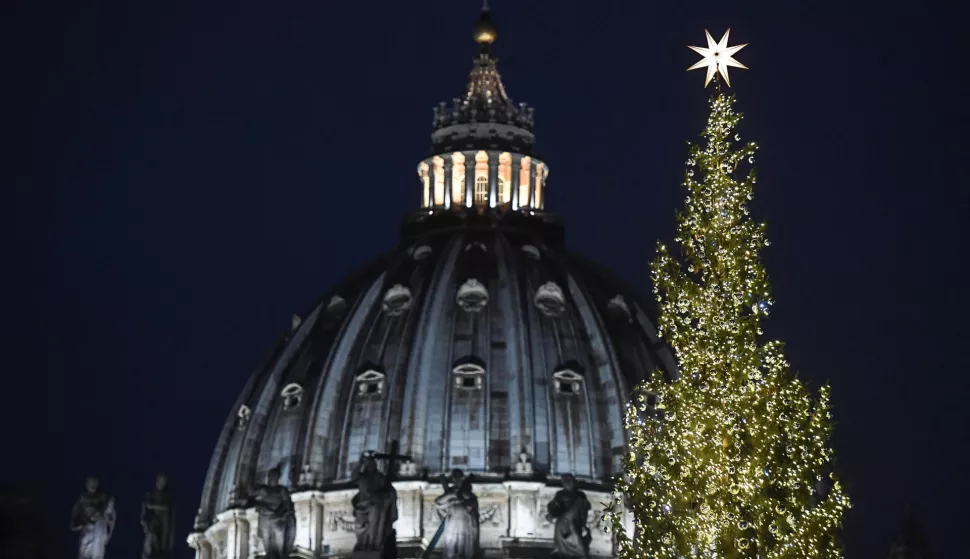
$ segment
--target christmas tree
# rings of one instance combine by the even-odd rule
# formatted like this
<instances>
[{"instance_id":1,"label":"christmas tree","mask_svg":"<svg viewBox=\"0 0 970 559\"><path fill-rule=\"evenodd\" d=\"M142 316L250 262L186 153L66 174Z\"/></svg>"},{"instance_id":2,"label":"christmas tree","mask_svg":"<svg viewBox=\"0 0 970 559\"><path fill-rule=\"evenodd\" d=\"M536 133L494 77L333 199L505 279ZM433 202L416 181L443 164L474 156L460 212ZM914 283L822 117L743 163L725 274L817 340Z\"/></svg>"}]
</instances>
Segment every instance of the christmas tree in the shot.
<instances>
[{"instance_id":1,"label":"christmas tree","mask_svg":"<svg viewBox=\"0 0 970 559\"><path fill-rule=\"evenodd\" d=\"M636 390L626 417L630 449L609 515L620 545L620 557L665 559L690 558L841 558L839 534L843 512L850 504L833 472L832 427L828 385L821 388L816 397L790 370L780 342L762 340L762 321L772 307L761 250L768 245L764 225L748 217L755 176L753 167L756 144L742 144L735 130L741 116L733 111L733 99L717 89L701 144L691 146L684 185L688 191L685 208L678 215L675 241L679 250L673 254L661 243L652 270L661 334L676 355L680 378L668 383L659 374ZM622 507L632 512L635 528L633 535L622 532ZM708 81L718 69L727 78L725 66L708 66Z\"/></svg>"}]
</instances>

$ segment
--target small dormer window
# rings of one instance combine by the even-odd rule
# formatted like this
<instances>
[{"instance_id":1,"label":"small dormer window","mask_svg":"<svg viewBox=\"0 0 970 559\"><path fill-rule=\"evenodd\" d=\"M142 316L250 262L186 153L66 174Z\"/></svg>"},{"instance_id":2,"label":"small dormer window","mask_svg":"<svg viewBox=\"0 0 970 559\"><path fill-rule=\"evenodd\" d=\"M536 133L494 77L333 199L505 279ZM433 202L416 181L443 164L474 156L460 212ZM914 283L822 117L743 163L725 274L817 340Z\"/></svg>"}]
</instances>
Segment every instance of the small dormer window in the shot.
<instances>
[{"instance_id":1,"label":"small dormer window","mask_svg":"<svg viewBox=\"0 0 970 559\"><path fill-rule=\"evenodd\" d=\"M343 315L347 307L346 302L343 298L338 295L334 295L330 300L327 305L325 312L328 317L335 318L339 317Z\"/></svg>"},{"instance_id":2,"label":"small dormer window","mask_svg":"<svg viewBox=\"0 0 970 559\"><path fill-rule=\"evenodd\" d=\"M432 253L432 249L427 245L422 245L415 248L412 255L413 259L417 261L420 261L426 258Z\"/></svg>"},{"instance_id":3,"label":"small dormer window","mask_svg":"<svg viewBox=\"0 0 970 559\"><path fill-rule=\"evenodd\" d=\"M299 328L302 323L302 318L297 314L293 314L291 318L291 331L295 331Z\"/></svg>"},{"instance_id":4,"label":"small dormer window","mask_svg":"<svg viewBox=\"0 0 970 559\"><path fill-rule=\"evenodd\" d=\"M554 282L549 281L538 288L534 301L537 308L545 315L551 317L557 317L562 315L565 309L565 298L562 289Z\"/></svg>"},{"instance_id":5,"label":"small dormer window","mask_svg":"<svg viewBox=\"0 0 970 559\"><path fill-rule=\"evenodd\" d=\"M556 371L553 375L555 388L557 393L567 395L577 395L581 393L583 378L581 375L571 369L564 368Z\"/></svg>"},{"instance_id":6,"label":"small dormer window","mask_svg":"<svg viewBox=\"0 0 970 559\"><path fill-rule=\"evenodd\" d=\"M607 307L609 314L615 318L620 318L628 320L632 320L632 316L628 305L625 300L621 295L617 294L607 302Z\"/></svg>"},{"instance_id":7,"label":"small dormer window","mask_svg":"<svg viewBox=\"0 0 970 559\"><path fill-rule=\"evenodd\" d=\"M454 383L456 388L466 390L478 390L483 387L485 370L481 365L474 363L464 363L455 367L453 370Z\"/></svg>"},{"instance_id":8,"label":"small dormer window","mask_svg":"<svg viewBox=\"0 0 970 559\"><path fill-rule=\"evenodd\" d=\"M383 395L385 386L386 376L382 373L373 369L369 369L356 376L357 390L358 396L379 396Z\"/></svg>"},{"instance_id":9,"label":"small dormer window","mask_svg":"<svg viewBox=\"0 0 970 559\"><path fill-rule=\"evenodd\" d=\"M281 396L283 400L283 408L287 411L298 408L302 402L302 399L304 391L303 387L297 383L291 383L286 385L281 392Z\"/></svg>"},{"instance_id":10,"label":"small dormer window","mask_svg":"<svg viewBox=\"0 0 970 559\"><path fill-rule=\"evenodd\" d=\"M540 252L535 246L531 245L525 245L521 247L522 253L532 260L540 260Z\"/></svg>"},{"instance_id":11,"label":"small dormer window","mask_svg":"<svg viewBox=\"0 0 970 559\"><path fill-rule=\"evenodd\" d=\"M246 429L250 421L251 415L251 409L246 405L241 405L237 413L237 419L236 424L238 430L242 431Z\"/></svg>"},{"instance_id":12,"label":"small dormer window","mask_svg":"<svg viewBox=\"0 0 970 559\"><path fill-rule=\"evenodd\" d=\"M479 241L474 241L467 244L464 249L465 252L468 252L472 250L479 250L482 252L487 252L487 248L485 244Z\"/></svg>"},{"instance_id":13,"label":"small dormer window","mask_svg":"<svg viewBox=\"0 0 970 559\"><path fill-rule=\"evenodd\" d=\"M469 279L458 288L456 300L460 308L467 312L478 312L484 309L488 303L489 297L488 290L482 283L475 279Z\"/></svg>"},{"instance_id":14,"label":"small dormer window","mask_svg":"<svg viewBox=\"0 0 970 559\"><path fill-rule=\"evenodd\" d=\"M410 290L402 285L398 284L390 288L386 293L383 300L382 307L385 313L389 316L398 316L403 314L410 308L412 301L412 296Z\"/></svg>"}]
</instances>

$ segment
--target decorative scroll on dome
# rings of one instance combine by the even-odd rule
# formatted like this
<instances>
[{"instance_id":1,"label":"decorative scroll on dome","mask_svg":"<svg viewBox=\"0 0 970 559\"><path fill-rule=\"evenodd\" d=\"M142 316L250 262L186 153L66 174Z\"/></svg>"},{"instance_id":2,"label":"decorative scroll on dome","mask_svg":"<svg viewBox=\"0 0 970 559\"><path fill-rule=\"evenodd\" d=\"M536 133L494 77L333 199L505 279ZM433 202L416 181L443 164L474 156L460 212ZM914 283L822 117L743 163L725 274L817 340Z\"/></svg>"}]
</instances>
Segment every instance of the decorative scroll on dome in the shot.
<instances>
[{"instance_id":1,"label":"decorative scroll on dome","mask_svg":"<svg viewBox=\"0 0 970 559\"><path fill-rule=\"evenodd\" d=\"M291 410L300 406L304 391L303 387L298 383L290 383L283 388L280 395L283 399L283 406L284 410Z\"/></svg>"},{"instance_id":2,"label":"decorative scroll on dome","mask_svg":"<svg viewBox=\"0 0 970 559\"><path fill-rule=\"evenodd\" d=\"M488 290L483 284L476 279L469 279L458 288L456 299L460 308L467 312L479 312L484 309L487 305L489 298Z\"/></svg>"},{"instance_id":3,"label":"decorative scroll on dome","mask_svg":"<svg viewBox=\"0 0 970 559\"><path fill-rule=\"evenodd\" d=\"M383 299L382 306L383 311L389 316L399 316L404 313L410 308L412 301L412 296L410 290L402 285L398 284L390 288L386 293Z\"/></svg>"},{"instance_id":4,"label":"decorative scroll on dome","mask_svg":"<svg viewBox=\"0 0 970 559\"><path fill-rule=\"evenodd\" d=\"M534 302L537 308L545 315L551 317L557 317L562 315L565 310L565 297L561 288L554 282L550 281L540 286L535 295Z\"/></svg>"}]
</instances>

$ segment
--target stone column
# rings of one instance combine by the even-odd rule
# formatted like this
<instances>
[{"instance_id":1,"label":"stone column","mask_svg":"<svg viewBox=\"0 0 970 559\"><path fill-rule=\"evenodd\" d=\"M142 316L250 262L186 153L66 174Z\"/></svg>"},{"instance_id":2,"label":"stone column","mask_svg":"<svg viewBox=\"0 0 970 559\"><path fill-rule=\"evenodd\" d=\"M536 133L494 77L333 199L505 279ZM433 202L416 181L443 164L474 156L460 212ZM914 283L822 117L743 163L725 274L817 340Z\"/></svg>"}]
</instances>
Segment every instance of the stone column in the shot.
<instances>
[{"instance_id":1,"label":"stone column","mask_svg":"<svg viewBox=\"0 0 970 559\"><path fill-rule=\"evenodd\" d=\"M241 556L250 559L257 559L258 556L264 553L263 544L259 536L259 514L255 508L250 508L245 510L247 520L249 528L249 533L248 556Z\"/></svg>"},{"instance_id":2,"label":"stone column","mask_svg":"<svg viewBox=\"0 0 970 559\"><path fill-rule=\"evenodd\" d=\"M194 532L189 535L187 539L188 544L195 550L195 559L212 559L212 550L211 546L202 533Z\"/></svg>"},{"instance_id":3,"label":"stone column","mask_svg":"<svg viewBox=\"0 0 970 559\"><path fill-rule=\"evenodd\" d=\"M497 189L498 177L498 159L501 155L497 153L488 153L488 179L489 193L488 208L496 208L498 201L498 193Z\"/></svg>"},{"instance_id":4,"label":"stone column","mask_svg":"<svg viewBox=\"0 0 970 559\"><path fill-rule=\"evenodd\" d=\"M516 154L512 155L511 168L511 194L512 192L511 209L514 211L518 210L520 205L519 194L519 179L521 168L521 155Z\"/></svg>"},{"instance_id":5,"label":"stone column","mask_svg":"<svg viewBox=\"0 0 970 559\"><path fill-rule=\"evenodd\" d=\"M247 519L247 511L242 509L232 509L216 516L218 523L225 526L226 534L226 559L248 559L250 556L250 525ZM256 525L251 528L255 531Z\"/></svg>"},{"instance_id":6,"label":"stone column","mask_svg":"<svg viewBox=\"0 0 970 559\"><path fill-rule=\"evenodd\" d=\"M444 171L444 187L445 193L444 200L444 206L447 210L451 208L452 198L452 186L453 176L452 169L453 163L450 155L444 158L443 173Z\"/></svg>"},{"instance_id":7,"label":"stone column","mask_svg":"<svg viewBox=\"0 0 970 559\"><path fill-rule=\"evenodd\" d=\"M295 542L295 546L298 550L306 553L313 557L324 555L323 544L323 530L324 520L323 493L318 491L303 491L292 494L297 522L297 528Z\"/></svg>"},{"instance_id":8,"label":"stone column","mask_svg":"<svg viewBox=\"0 0 970 559\"><path fill-rule=\"evenodd\" d=\"M536 169L538 165L538 160L532 159L530 166L529 198L529 208L535 210L536 190L536 175L537 177Z\"/></svg>"},{"instance_id":9,"label":"stone column","mask_svg":"<svg viewBox=\"0 0 970 559\"><path fill-rule=\"evenodd\" d=\"M466 178L465 182L466 196L465 206L469 208L474 207L474 196L475 176L477 163L475 158L477 152L472 151L470 152L464 152L465 156L465 160Z\"/></svg>"},{"instance_id":10,"label":"stone column","mask_svg":"<svg viewBox=\"0 0 970 559\"><path fill-rule=\"evenodd\" d=\"M399 544L420 544L422 535L422 492L429 483L422 481L393 481L398 498L398 519L394 525Z\"/></svg>"},{"instance_id":11,"label":"stone column","mask_svg":"<svg viewBox=\"0 0 970 559\"><path fill-rule=\"evenodd\" d=\"M542 513L541 505L538 501L539 491L545 485L540 482L510 481L503 483L509 492L509 538L535 539L539 533L538 517Z\"/></svg>"}]
</instances>

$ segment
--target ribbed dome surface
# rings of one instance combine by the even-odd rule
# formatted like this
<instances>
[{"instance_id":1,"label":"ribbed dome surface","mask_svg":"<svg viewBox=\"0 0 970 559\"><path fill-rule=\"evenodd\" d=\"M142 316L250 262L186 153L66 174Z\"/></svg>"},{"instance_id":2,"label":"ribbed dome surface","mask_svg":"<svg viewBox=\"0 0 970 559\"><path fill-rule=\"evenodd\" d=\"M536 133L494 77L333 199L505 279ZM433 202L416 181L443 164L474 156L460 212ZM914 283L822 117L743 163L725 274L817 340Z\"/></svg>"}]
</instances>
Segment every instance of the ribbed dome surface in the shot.
<instances>
[{"instance_id":1,"label":"ribbed dome surface","mask_svg":"<svg viewBox=\"0 0 970 559\"><path fill-rule=\"evenodd\" d=\"M383 450L395 438L414 462L401 470L401 478L423 478L459 467L483 479L505 477L524 452L538 478L570 473L592 485L606 484L619 470L626 439L621 418L632 386L658 369L674 371L672 362L637 296L592 263L564 249L560 224L550 214L433 214L410 214L402 228L402 244L326 293L273 348L246 383L224 427L209 467L197 523L202 527L233 504L234 494L279 465L283 483L293 488L333 488L345 486L363 450Z\"/></svg>"}]
</instances>

